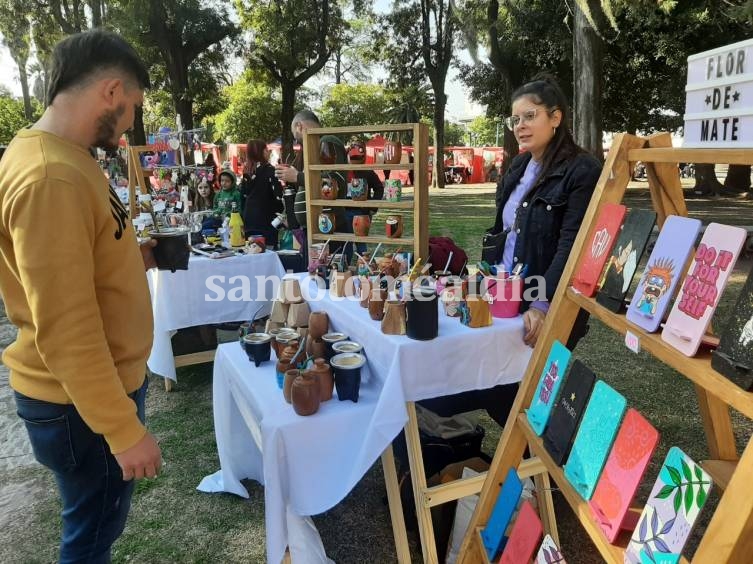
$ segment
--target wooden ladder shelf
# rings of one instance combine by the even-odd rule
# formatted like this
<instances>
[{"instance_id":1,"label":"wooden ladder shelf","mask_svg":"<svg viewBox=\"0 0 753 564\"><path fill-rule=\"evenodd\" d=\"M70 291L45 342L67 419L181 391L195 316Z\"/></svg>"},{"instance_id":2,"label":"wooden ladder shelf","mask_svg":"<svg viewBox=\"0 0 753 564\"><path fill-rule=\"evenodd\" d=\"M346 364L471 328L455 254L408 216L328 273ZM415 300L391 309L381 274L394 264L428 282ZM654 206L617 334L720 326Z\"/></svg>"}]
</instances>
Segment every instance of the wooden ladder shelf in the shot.
<instances>
[{"instance_id":1,"label":"wooden ladder shelf","mask_svg":"<svg viewBox=\"0 0 753 564\"><path fill-rule=\"evenodd\" d=\"M630 534L624 533L613 545L608 541L594 520L588 506L565 477L562 469L553 462L541 440L529 426L524 410L530 405L551 347L555 339L566 343L580 309L585 310L612 330L624 335L628 330L639 337L642 349L676 370L695 385L710 458L701 464L722 492L720 501L695 553L693 561L702 563L753 562L753 496L750 489L753 482L753 443L749 442L741 456L737 451L729 409L733 408L749 419L753 419L753 396L711 368L709 353L701 353L690 359L664 342L658 334L649 334L627 321L624 315L615 314L570 288L570 282L585 244L590 238L601 208L606 203L621 203L630 180L632 167L638 160L646 163L652 202L660 228L669 215L688 216L676 162L728 164L753 164L753 149L673 149L669 133L664 133L644 138L623 133L615 137L542 330L499 442L463 543L459 560L461 564L489 562L479 533L488 521L507 471L521 466L526 447L555 482L605 561L622 564ZM545 529L557 540L556 522L551 507L545 506L541 510Z\"/></svg>"}]
</instances>

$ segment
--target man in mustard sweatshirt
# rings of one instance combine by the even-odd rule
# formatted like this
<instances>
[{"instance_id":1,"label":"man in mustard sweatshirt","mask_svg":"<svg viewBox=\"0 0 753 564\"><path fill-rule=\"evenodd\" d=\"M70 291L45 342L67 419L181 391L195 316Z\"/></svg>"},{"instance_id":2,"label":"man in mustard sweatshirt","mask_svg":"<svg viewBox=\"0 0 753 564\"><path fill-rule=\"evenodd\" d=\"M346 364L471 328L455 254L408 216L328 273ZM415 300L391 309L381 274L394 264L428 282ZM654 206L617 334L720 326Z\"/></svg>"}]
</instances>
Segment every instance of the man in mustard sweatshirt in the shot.
<instances>
[{"instance_id":1,"label":"man in mustard sweatshirt","mask_svg":"<svg viewBox=\"0 0 753 564\"><path fill-rule=\"evenodd\" d=\"M133 126L135 108L143 103L143 91L149 84L148 73L130 45L113 33L98 30L70 36L59 43L53 51L46 111L35 125L18 132L0 162L0 286L8 317L18 328L17 340L5 350L2 360L9 369L19 416L24 419L36 459L53 471L62 500L63 528L59 562L109 562L111 545L124 529L135 479L156 477L161 465L161 452L154 438L144 427L145 368L152 341L152 312L142 256L126 211L89 152L91 146L114 150L122 133Z\"/></svg>"}]
</instances>

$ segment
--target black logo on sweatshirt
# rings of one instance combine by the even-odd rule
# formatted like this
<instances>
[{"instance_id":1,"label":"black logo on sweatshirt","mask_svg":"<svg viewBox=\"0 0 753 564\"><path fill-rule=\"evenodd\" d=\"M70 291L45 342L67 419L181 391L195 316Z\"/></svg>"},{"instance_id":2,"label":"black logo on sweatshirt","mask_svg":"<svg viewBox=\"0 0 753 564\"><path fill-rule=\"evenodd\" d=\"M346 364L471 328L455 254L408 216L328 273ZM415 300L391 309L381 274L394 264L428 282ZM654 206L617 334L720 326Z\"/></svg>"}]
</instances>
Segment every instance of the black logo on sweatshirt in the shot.
<instances>
[{"instance_id":1,"label":"black logo on sweatshirt","mask_svg":"<svg viewBox=\"0 0 753 564\"><path fill-rule=\"evenodd\" d=\"M126 227L128 218L128 212L111 186L109 189L109 196L111 208L111 213L117 224L117 228L114 234L116 240L120 240Z\"/></svg>"}]
</instances>

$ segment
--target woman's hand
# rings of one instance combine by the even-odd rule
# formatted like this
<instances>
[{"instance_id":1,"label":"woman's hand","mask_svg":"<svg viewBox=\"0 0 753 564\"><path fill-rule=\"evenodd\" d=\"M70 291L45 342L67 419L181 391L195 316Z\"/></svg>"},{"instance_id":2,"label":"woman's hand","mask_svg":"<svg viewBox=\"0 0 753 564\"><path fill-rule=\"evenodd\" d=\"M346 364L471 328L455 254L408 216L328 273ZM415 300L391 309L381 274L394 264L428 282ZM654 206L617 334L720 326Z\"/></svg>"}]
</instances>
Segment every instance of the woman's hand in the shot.
<instances>
[{"instance_id":1,"label":"woman's hand","mask_svg":"<svg viewBox=\"0 0 753 564\"><path fill-rule=\"evenodd\" d=\"M524 328L525 331L523 339L525 344L533 348L536 344L545 320L546 314L538 308L531 307L523 314Z\"/></svg>"}]
</instances>

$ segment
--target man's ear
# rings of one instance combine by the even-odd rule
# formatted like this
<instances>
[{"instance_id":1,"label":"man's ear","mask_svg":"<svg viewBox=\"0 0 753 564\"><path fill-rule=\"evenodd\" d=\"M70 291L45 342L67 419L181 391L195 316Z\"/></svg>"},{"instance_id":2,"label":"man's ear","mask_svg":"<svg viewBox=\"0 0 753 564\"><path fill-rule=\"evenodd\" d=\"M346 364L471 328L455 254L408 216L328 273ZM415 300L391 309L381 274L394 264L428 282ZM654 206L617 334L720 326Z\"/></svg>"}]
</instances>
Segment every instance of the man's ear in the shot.
<instances>
[{"instance_id":1,"label":"man's ear","mask_svg":"<svg viewBox=\"0 0 753 564\"><path fill-rule=\"evenodd\" d=\"M122 78L108 78L100 81L98 90L100 95L106 104L111 107L115 107L119 104L124 92L124 84Z\"/></svg>"}]
</instances>

